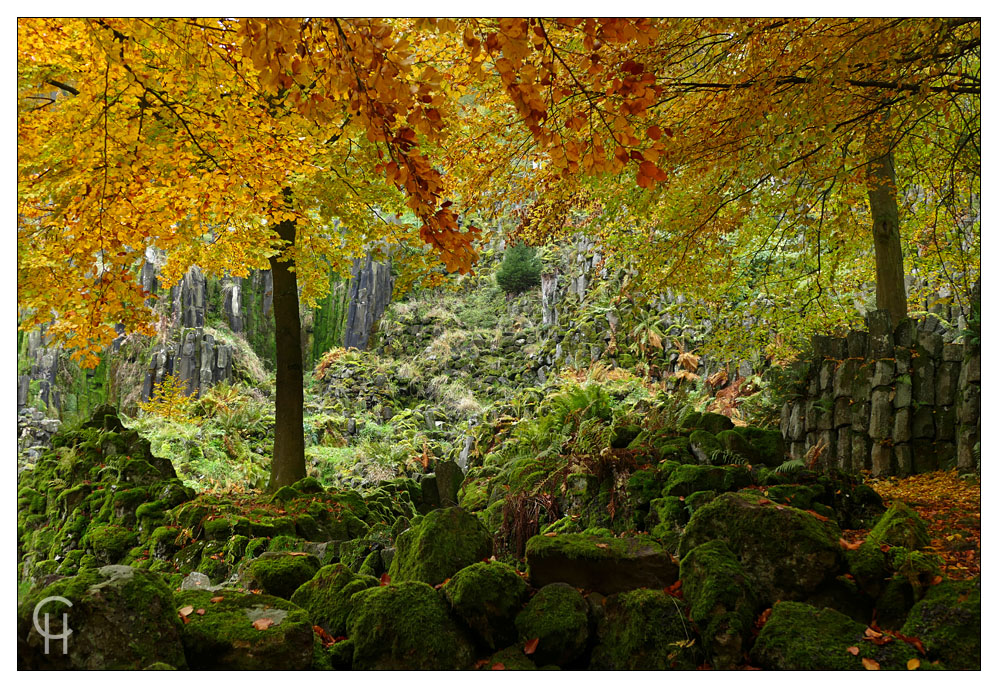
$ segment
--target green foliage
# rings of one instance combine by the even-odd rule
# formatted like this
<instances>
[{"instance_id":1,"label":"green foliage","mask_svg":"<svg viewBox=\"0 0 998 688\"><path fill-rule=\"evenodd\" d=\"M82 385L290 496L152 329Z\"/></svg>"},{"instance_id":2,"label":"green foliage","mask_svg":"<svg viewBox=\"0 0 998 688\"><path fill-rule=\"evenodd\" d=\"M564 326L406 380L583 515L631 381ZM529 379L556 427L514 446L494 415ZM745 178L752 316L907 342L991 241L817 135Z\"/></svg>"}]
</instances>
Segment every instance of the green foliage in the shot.
<instances>
[{"instance_id":1,"label":"green foliage","mask_svg":"<svg viewBox=\"0 0 998 688\"><path fill-rule=\"evenodd\" d=\"M505 292L516 295L540 284L540 275L542 267L534 249L523 244L517 244L507 248L503 262L496 274L496 281Z\"/></svg>"}]
</instances>

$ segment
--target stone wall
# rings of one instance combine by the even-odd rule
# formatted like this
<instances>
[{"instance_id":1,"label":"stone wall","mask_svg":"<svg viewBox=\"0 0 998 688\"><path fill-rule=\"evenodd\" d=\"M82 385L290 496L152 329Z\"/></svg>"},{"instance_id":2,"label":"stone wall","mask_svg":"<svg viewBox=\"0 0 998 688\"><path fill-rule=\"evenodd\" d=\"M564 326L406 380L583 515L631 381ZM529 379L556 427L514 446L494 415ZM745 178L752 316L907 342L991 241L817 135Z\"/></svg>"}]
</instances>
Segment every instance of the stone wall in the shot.
<instances>
[{"instance_id":1,"label":"stone wall","mask_svg":"<svg viewBox=\"0 0 998 688\"><path fill-rule=\"evenodd\" d=\"M923 325L907 318L894 328L886 311L875 311L867 316L867 331L852 331L845 337L814 336L814 359L803 365L803 395L784 405L780 426L792 458L812 460L826 469L834 467L849 471L869 470L875 475L905 475L939 469L979 470L981 356L979 347L945 341L932 322Z\"/></svg>"}]
</instances>

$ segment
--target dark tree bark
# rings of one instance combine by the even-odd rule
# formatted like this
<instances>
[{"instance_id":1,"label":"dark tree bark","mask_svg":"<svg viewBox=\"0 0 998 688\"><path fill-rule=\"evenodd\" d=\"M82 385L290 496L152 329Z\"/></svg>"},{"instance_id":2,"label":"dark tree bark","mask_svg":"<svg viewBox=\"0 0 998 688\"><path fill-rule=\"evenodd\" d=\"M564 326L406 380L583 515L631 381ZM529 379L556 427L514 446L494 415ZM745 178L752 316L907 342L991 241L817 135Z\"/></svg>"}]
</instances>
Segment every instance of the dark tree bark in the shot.
<instances>
[{"instance_id":1,"label":"dark tree bark","mask_svg":"<svg viewBox=\"0 0 998 688\"><path fill-rule=\"evenodd\" d=\"M277 261L277 257L271 257L270 262L273 280L273 307L275 322L276 374L276 398L275 437L270 482L271 491L292 483L306 476L303 424L303 372L300 316L296 273L290 270L294 263ZM276 227L278 233L288 246L295 246L296 222L284 221Z\"/></svg>"},{"instance_id":2,"label":"dark tree bark","mask_svg":"<svg viewBox=\"0 0 998 688\"><path fill-rule=\"evenodd\" d=\"M870 160L867 167L868 198L872 217L876 267L876 295L877 309L888 310L895 325L907 316L907 300L904 279L904 268L899 229L899 214L897 200L896 178L892 153L888 152Z\"/></svg>"}]
</instances>

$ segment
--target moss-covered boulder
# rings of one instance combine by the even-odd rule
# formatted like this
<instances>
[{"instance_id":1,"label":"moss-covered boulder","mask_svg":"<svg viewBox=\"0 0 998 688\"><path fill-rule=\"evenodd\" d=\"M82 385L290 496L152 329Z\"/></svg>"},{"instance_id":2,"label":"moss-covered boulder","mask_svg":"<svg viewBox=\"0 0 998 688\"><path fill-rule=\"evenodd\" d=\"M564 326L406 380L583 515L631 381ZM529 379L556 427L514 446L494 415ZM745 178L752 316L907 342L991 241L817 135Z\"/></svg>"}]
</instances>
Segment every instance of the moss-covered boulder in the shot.
<instances>
[{"instance_id":1,"label":"moss-covered boulder","mask_svg":"<svg viewBox=\"0 0 998 688\"><path fill-rule=\"evenodd\" d=\"M536 588L557 582L563 582L575 587L598 591L606 595L642 587L666 587L677 580L679 572L678 563L661 545L648 537L600 537L579 533L532 537L526 544L526 557L531 582Z\"/></svg>"},{"instance_id":2,"label":"moss-covered boulder","mask_svg":"<svg viewBox=\"0 0 998 688\"><path fill-rule=\"evenodd\" d=\"M349 616L347 634L354 647L352 668L361 670L374 669L403 670L452 670L468 668L473 660L472 644L455 620L449 616L447 604L433 588L419 581L408 581L401 584L368 588L356 593L352 598L353 611Z\"/></svg>"},{"instance_id":3,"label":"moss-covered boulder","mask_svg":"<svg viewBox=\"0 0 998 688\"><path fill-rule=\"evenodd\" d=\"M240 569L240 585L248 590L259 590L267 594L290 600L294 592L303 584L314 577L320 568L319 559L314 555L302 552L265 552L255 559L245 563Z\"/></svg>"},{"instance_id":4,"label":"moss-covered boulder","mask_svg":"<svg viewBox=\"0 0 998 688\"><path fill-rule=\"evenodd\" d=\"M694 463L696 459L690 448L690 440L689 436L684 435L679 437L669 437L653 438L652 445L653 457L662 462L672 461L682 464Z\"/></svg>"},{"instance_id":5,"label":"moss-covered boulder","mask_svg":"<svg viewBox=\"0 0 998 688\"><path fill-rule=\"evenodd\" d=\"M481 668L481 670L510 670L514 671L535 670L538 668L531 659L525 655L521 646L511 646L494 653Z\"/></svg>"},{"instance_id":6,"label":"moss-covered boulder","mask_svg":"<svg viewBox=\"0 0 998 688\"><path fill-rule=\"evenodd\" d=\"M398 582L409 580L421 581L433 585L441 583L461 569L490 556L492 552L492 537L476 516L458 507L451 507L432 511L422 518L414 521L414 525L399 535L396 542L396 551L388 571L392 580Z\"/></svg>"},{"instance_id":7,"label":"moss-covered boulder","mask_svg":"<svg viewBox=\"0 0 998 688\"><path fill-rule=\"evenodd\" d=\"M114 524L96 524L88 530L83 542L85 546L90 550L101 564L112 564L120 562L137 542L136 534L130 529Z\"/></svg>"},{"instance_id":8,"label":"moss-covered boulder","mask_svg":"<svg viewBox=\"0 0 998 688\"><path fill-rule=\"evenodd\" d=\"M717 413L709 412L702 414L695 424L696 428L710 433L714 435L726 430L730 430L734 428L734 424L729 417Z\"/></svg>"},{"instance_id":9,"label":"moss-covered boulder","mask_svg":"<svg viewBox=\"0 0 998 688\"><path fill-rule=\"evenodd\" d=\"M927 547L930 543L926 524L916 512L903 502L895 501L883 515L868 535L868 539L878 544L904 547L912 550Z\"/></svg>"},{"instance_id":10,"label":"moss-covered boulder","mask_svg":"<svg viewBox=\"0 0 998 688\"><path fill-rule=\"evenodd\" d=\"M981 670L981 582L979 577L968 581L946 581L931 588L922 600L915 604L901 630L902 634L920 638L931 660L940 660L947 669L958 670Z\"/></svg>"},{"instance_id":11,"label":"moss-covered boulder","mask_svg":"<svg viewBox=\"0 0 998 688\"><path fill-rule=\"evenodd\" d=\"M662 496L686 497L695 492L711 490L718 492L734 491L746 487L751 484L751 475L748 469L741 465L717 466L681 465L670 473L662 492Z\"/></svg>"},{"instance_id":12,"label":"moss-covered boulder","mask_svg":"<svg viewBox=\"0 0 998 688\"><path fill-rule=\"evenodd\" d=\"M692 670L697 667L693 649L695 637L692 627L686 620L683 605L660 590L640 589L609 596L605 601L603 613L597 628L597 643L593 651L589 668L599 670Z\"/></svg>"},{"instance_id":13,"label":"moss-covered boulder","mask_svg":"<svg viewBox=\"0 0 998 688\"><path fill-rule=\"evenodd\" d=\"M911 644L898 641L878 645L866 639L866 626L837 611L828 608L821 610L800 602L779 602L773 606L770 617L759 633L750 655L752 662L765 669L803 671L812 670L864 670L863 660L872 660L882 669L904 670L909 659L917 658L917 652ZM859 649L856 655L849 651L850 646Z\"/></svg>"},{"instance_id":14,"label":"moss-covered boulder","mask_svg":"<svg viewBox=\"0 0 998 688\"><path fill-rule=\"evenodd\" d=\"M379 580L373 577L355 574L345 565L338 563L322 567L315 576L300 586L291 597L291 601L308 612L312 625L320 626L333 637L337 637L346 635L347 620L352 609L350 598L357 592L379 585Z\"/></svg>"},{"instance_id":15,"label":"moss-covered boulder","mask_svg":"<svg viewBox=\"0 0 998 688\"><path fill-rule=\"evenodd\" d=\"M714 435L702 429L699 429L690 434L690 449L700 465L710 465L715 464L720 465L727 462L722 460L722 445Z\"/></svg>"},{"instance_id":16,"label":"moss-covered boulder","mask_svg":"<svg viewBox=\"0 0 998 688\"><path fill-rule=\"evenodd\" d=\"M520 611L527 596L528 586L512 567L500 562L477 562L459 571L443 586L442 591L453 611L468 627L479 642L493 651L516 641L515 618Z\"/></svg>"},{"instance_id":17,"label":"moss-covered boulder","mask_svg":"<svg viewBox=\"0 0 998 688\"><path fill-rule=\"evenodd\" d=\"M769 430L751 426L733 428L735 432L739 434L749 441L754 452L754 460L768 467L777 467L786 460L786 448L781 432L777 429Z\"/></svg>"},{"instance_id":18,"label":"moss-covered boulder","mask_svg":"<svg viewBox=\"0 0 998 688\"><path fill-rule=\"evenodd\" d=\"M307 612L287 600L264 594L245 594L230 590L218 592L192 590L175 593L174 613L187 612L181 632L185 654L190 668L198 670L304 670L312 667L314 649L312 628Z\"/></svg>"},{"instance_id":19,"label":"moss-covered boulder","mask_svg":"<svg viewBox=\"0 0 998 688\"><path fill-rule=\"evenodd\" d=\"M841 553L839 542L841 531L830 521L823 521L804 511L775 504L759 495L744 493L725 493L695 512L685 530L680 545L680 558L684 557L696 547L716 539L724 542L738 559L761 603L772 603L778 600L800 600L837 574Z\"/></svg>"},{"instance_id":20,"label":"moss-covered boulder","mask_svg":"<svg viewBox=\"0 0 998 688\"><path fill-rule=\"evenodd\" d=\"M140 669L156 662L163 662L178 668L187 667L181 642L181 624L173 605L173 596L160 575L126 566L114 565L83 570L77 576L61 579L28 595L18 609L18 669L76 669L107 670ZM35 607L43 598L62 597L72 603L71 608L58 601L51 601L39 610L39 622L44 628L45 614L49 615L49 636L58 636L64 632L62 622L64 613L71 631L66 642L67 654L62 653L63 642L58 639L49 639L49 652L45 653L45 640L35 628L33 617Z\"/></svg>"},{"instance_id":21,"label":"moss-covered boulder","mask_svg":"<svg viewBox=\"0 0 998 688\"><path fill-rule=\"evenodd\" d=\"M564 668L583 655L589 638L588 603L576 589L564 583L552 583L541 588L517 617L515 622L521 644L537 638L537 646L532 658L538 664L554 664Z\"/></svg>"},{"instance_id":22,"label":"moss-covered boulder","mask_svg":"<svg viewBox=\"0 0 998 688\"><path fill-rule=\"evenodd\" d=\"M715 669L731 669L742 663L758 605L748 578L737 559L725 543L719 540L711 540L692 549L681 561L680 574L684 596L690 606L690 616L700 632L704 648Z\"/></svg>"}]
</instances>

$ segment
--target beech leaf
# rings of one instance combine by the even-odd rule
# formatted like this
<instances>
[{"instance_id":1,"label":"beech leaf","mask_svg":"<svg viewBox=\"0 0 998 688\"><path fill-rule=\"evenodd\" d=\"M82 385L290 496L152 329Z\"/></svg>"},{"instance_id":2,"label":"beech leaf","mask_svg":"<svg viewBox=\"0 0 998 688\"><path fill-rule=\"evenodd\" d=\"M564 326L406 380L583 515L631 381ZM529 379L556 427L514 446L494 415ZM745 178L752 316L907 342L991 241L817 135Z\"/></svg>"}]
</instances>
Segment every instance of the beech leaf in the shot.
<instances>
[{"instance_id":1,"label":"beech leaf","mask_svg":"<svg viewBox=\"0 0 998 688\"><path fill-rule=\"evenodd\" d=\"M255 620L252 625L255 629L260 630L265 630L272 626L274 622L272 618L262 618Z\"/></svg>"},{"instance_id":2,"label":"beech leaf","mask_svg":"<svg viewBox=\"0 0 998 688\"><path fill-rule=\"evenodd\" d=\"M534 654L538 646L539 640L539 636L529 640L525 643L523 651L524 651L524 654L529 655Z\"/></svg>"},{"instance_id":3,"label":"beech leaf","mask_svg":"<svg viewBox=\"0 0 998 688\"><path fill-rule=\"evenodd\" d=\"M865 669L870 670L879 670L880 666L878 662L872 659L867 658L863 658L862 663Z\"/></svg>"}]
</instances>

